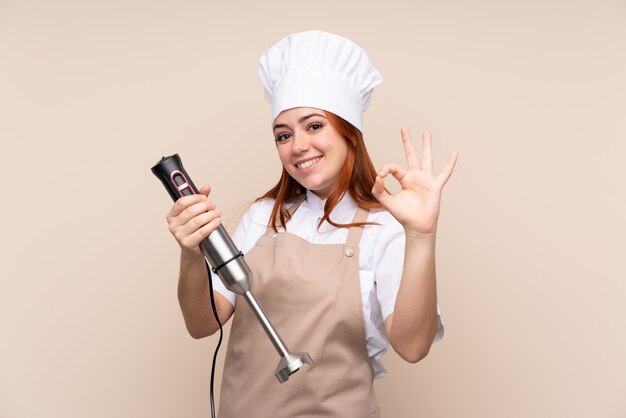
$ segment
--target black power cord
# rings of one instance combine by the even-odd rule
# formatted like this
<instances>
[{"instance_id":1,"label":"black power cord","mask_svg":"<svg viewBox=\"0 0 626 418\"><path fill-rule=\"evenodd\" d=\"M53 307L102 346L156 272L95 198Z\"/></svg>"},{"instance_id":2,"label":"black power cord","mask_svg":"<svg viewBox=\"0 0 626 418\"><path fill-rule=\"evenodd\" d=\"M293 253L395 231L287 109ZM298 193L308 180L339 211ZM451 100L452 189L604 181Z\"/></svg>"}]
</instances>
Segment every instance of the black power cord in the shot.
<instances>
[{"instance_id":1,"label":"black power cord","mask_svg":"<svg viewBox=\"0 0 626 418\"><path fill-rule=\"evenodd\" d=\"M221 322L218 315L214 298L212 280L210 273L208 273L208 278L210 297L211 304L213 313L217 322L219 326L219 337L217 345L215 349L212 361L211 371L210 388L210 397L211 417L214 418L216 417L215 413L214 398L214 377L216 361L217 355L222 342L223 335L223 331ZM205 263L207 268L207 272L211 272L211 269L206 259L205 258Z\"/></svg>"}]
</instances>

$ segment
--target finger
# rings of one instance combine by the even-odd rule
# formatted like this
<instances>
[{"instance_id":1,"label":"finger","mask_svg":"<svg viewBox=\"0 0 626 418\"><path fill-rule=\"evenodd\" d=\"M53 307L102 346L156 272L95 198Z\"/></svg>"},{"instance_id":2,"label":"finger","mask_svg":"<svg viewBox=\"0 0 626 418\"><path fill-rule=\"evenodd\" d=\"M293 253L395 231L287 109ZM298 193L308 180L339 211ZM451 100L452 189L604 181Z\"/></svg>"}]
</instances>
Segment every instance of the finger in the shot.
<instances>
[{"instance_id":1,"label":"finger","mask_svg":"<svg viewBox=\"0 0 626 418\"><path fill-rule=\"evenodd\" d=\"M214 219L221 216L221 212L217 209L201 213L197 215L192 218L183 226L182 231L184 231L185 235L189 235L193 233Z\"/></svg>"},{"instance_id":2,"label":"finger","mask_svg":"<svg viewBox=\"0 0 626 418\"><path fill-rule=\"evenodd\" d=\"M189 207L200 202L206 201L207 196L200 194L193 194L195 195L184 196L178 199L174 204L168 213L166 217L167 221L170 222L170 220L178 216L185 210Z\"/></svg>"},{"instance_id":3,"label":"finger","mask_svg":"<svg viewBox=\"0 0 626 418\"><path fill-rule=\"evenodd\" d=\"M451 153L448 161L442 171L437 177L437 179L442 188L446 184L452 173L457 161L458 157L458 152L455 151Z\"/></svg>"},{"instance_id":4,"label":"finger","mask_svg":"<svg viewBox=\"0 0 626 418\"><path fill-rule=\"evenodd\" d=\"M198 195L205 199L186 208L179 215L175 217L170 220L170 229L179 227L178 226L187 224L190 220L202 213L213 210L217 207L213 202L206 200L207 198L202 195Z\"/></svg>"},{"instance_id":5,"label":"finger","mask_svg":"<svg viewBox=\"0 0 626 418\"><path fill-rule=\"evenodd\" d=\"M216 218L221 217L221 212L218 210L213 210L204 212L192 218L184 224L180 225L176 228L174 232L174 236L181 242L189 236L196 232L196 231Z\"/></svg>"},{"instance_id":6,"label":"finger","mask_svg":"<svg viewBox=\"0 0 626 418\"><path fill-rule=\"evenodd\" d=\"M390 172L398 181L401 181L407 173L407 171L403 168L396 164L388 164L384 166L383 166L378 175L384 179Z\"/></svg>"},{"instance_id":7,"label":"finger","mask_svg":"<svg viewBox=\"0 0 626 418\"><path fill-rule=\"evenodd\" d=\"M206 184L199 189L199 193L191 195L185 196L180 197L175 203L169 215L172 217L178 216L179 214L190 206L199 202L205 201L211 191L210 185Z\"/></svg>"},{"instance_id":8,"label":"finger","mask_svg":"<svg viewBox=\"0 0 626 418\"><path fill-rule=\"evenodd\" d=\"M390 196L388 192L385 190L383 177L377 175L374 185L372 189L372 193L377 200L382 204L385 205L388 200Z\"/></svg>"},{"instance_id":9,"label":"finger","mask_svg":"<svg viewBox=\"0 0 626 418\"><path fill-rule=\"evenodd\" d=\"M401 135L404 149L407 161L408 169L420 169L419 162L413 146L411 137L410 132L408 127L402 127L401 130Z\"/></svg>"},{"instance_id":10,"label":"finger","mask_svg":"<svg viewBox=\"0 0 626 418\"><path fill-rule=\"evenodd\" d=\"M207 196L210 194L211 190L211 189L210 185L206 184L199 189L200 194L205 195L203 196Z\"/></svg>"},{"instance_id":11,"label":"finger","mask_svg":"<svg viewBox=\"0 0 626 418\"><path fill-rule=\"evenodd\" d=\"M181 240L181 245L190 249L195 249L200 243L203 240L220 225L221 221L221 217L216 217L212 219L212 220L196 230Z\"/></svg>"},{"instance_id":12,"label":"finger","mask_svg":"<svg viewBox=\"0 0 626 418\"><path fill-rule=\"evenodd\" d=\"M205 212L211 211L216 209L215 203L208 200L204 200L189 207L179 215L179 221L182 225L186 223L193 218Z\"/></svg>"},{"instance_id":13,"label":"finger","mask_svg":"<svg viewBox=\"0 0 626 418\"><path fill-rule=\"evenodd\" d=\"M430 132L425 132L423 135L423 140L422 163L422 170L427 173L432 173L432 140Z\"/></svg>"}]
</instances>

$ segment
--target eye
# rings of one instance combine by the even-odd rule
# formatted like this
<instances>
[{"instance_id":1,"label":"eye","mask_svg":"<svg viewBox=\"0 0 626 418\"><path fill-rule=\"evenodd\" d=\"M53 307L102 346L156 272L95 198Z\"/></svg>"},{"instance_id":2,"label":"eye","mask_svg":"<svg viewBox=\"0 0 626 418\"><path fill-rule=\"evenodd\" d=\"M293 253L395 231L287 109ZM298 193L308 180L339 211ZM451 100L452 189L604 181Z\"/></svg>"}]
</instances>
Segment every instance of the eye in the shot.
<instances>
[{"instance_id":1,"label":"eye","mask_svg":"<svg viewBox=\"0 0 626 418\"><path fill-rule=\"evenodd\" d=\"M312 122L308 127L309 130L311 130L315 131L320 129L324 126L322 123L316 122Z\"/></svg>"},{"instance_id":2,"label":"eye","mask_svg":"<svg viewBox=\"0 0 626 418\"><path fill-rule=\"evenodd\" d=\"M284 134L280 134L275 138L275 142L280 143L286 142L290 137L290 134L288 133L282 133Z\"/></svg>"}]
</instances>

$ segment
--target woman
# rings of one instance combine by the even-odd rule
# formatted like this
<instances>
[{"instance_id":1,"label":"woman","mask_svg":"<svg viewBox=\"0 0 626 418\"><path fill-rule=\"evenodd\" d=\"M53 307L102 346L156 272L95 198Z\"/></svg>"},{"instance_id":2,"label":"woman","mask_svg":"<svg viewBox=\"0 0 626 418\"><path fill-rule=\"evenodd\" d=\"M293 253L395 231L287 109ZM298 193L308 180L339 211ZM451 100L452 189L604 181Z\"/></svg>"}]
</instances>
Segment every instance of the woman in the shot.
<instances>
[{"instance_id":1,"label":"woman","mask_svg":"<svg viewBox=\"0 0 626 418\"><path fill-rule=\"evenodd\" d=\"M272 108L273 135L283 170L280 182L252 205L233 236L253 272L253 292L291 351L307 351L316 363L295 374L282 386L273 377L277 355L247 306L224 288L219 280L212 280L219 318L224 324L234 315L222 380L220 417L378 417L380 412L373 388L373 379L387 374L380 360L389 343L404 360L414 363L423 358L443 332L436 299L435 272L435 239L442 189L452 172L458 155L454 152L440 175L432 176L431 136L424 133L422 160L418 161L407 127L400 130L409 168L388 163L377 174L365 149L362 133L362 112L368 107L373 89L383 80L363 50L347 39L317 30L289 35L262 54L258 72ZM166 216L171 230L181 248L179 298L187 328L195 339L210 335L219 329L210 308L207 274L199 243L219 225L221 213L207 198L211 187L204 185L199 195L180 198ZM401 184L402 190L393 196L385 190L383 180L391 174Z\"/></svg>"}]
</instances>

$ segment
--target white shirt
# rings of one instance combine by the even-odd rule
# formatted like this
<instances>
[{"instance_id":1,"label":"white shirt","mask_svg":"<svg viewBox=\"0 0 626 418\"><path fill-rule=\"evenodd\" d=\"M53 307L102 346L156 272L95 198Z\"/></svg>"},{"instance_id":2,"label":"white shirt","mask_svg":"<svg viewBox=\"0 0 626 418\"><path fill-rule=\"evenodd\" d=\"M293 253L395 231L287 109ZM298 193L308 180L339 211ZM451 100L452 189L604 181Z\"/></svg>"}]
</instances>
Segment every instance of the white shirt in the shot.
<instances>
[{"instance_id":1,"label":"white shirt","mask_svg":"<svg viewBox=\"0 0 626 418\"><path fill-rule=\"evenodd\" d=\"M359 244L359 272L367 348L376 379L388 374L380 359L387 350L388 342L384 320L393 310L402 275L405 244L405 235L403 227L389 212L383 209L370 209L367 222L376 222L381 225L366 225ZM325 221L318 230L318 225L323 215L325 202L307 189L306 198L287 223L287 231L315 244L342 244L346 242L349 228L336 228ZM258 239L265 233L274 203L274 199L264 199L253 204L244 216L232 238L236 246L245 254L254 247ZM329 216L332 221L338 223L351 223L358 206L347 192ZM226 289L211 271L214 289L223 295L235 306L235 294ZM443 337L444 329L440 314L438 328L434 343Z\"/></svg>"}]
</instances>

